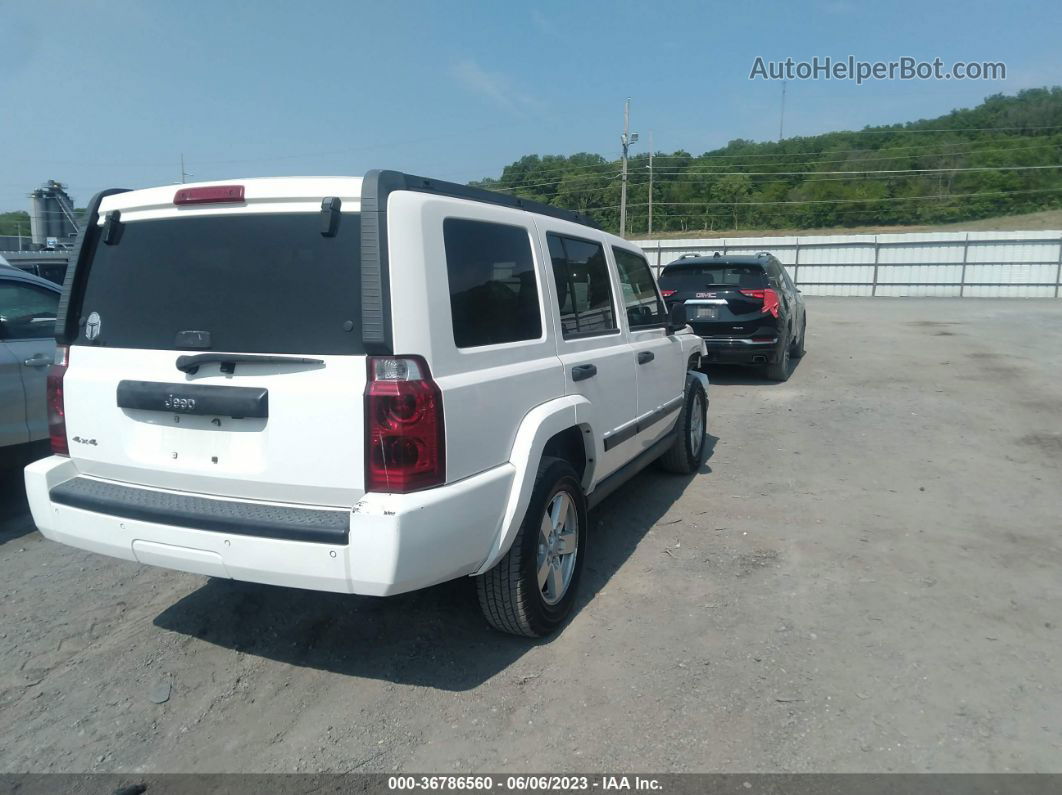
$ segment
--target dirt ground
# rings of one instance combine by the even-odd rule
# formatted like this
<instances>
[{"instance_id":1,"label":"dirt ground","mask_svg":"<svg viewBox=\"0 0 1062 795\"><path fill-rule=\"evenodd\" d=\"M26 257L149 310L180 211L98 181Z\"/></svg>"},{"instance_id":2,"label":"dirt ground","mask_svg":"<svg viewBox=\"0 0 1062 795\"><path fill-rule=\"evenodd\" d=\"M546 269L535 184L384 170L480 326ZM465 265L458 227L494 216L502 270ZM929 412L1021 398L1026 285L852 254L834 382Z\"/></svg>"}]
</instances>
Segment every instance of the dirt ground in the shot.
<instances>
[{"instance_id":1,"label":"dirt ground","mask_svg":"<svg viewBox=\"0 0 1062 795\"><path fill-rule=\"evenodd\" d=\"M985 300L809 298L808 353L787 384L773 385L742 369L711 369L711 455L702 473L687 479L649 470L592 514L594 534L578 611L560 635L537 644L493 633L481 619L467 580L391 599L357 598L220 581L103 558L43 540L31 525L19 477L5 476L0 497L0 771L730 771L1062 771L1062 302Z\"/></svg>"}]
</instances>

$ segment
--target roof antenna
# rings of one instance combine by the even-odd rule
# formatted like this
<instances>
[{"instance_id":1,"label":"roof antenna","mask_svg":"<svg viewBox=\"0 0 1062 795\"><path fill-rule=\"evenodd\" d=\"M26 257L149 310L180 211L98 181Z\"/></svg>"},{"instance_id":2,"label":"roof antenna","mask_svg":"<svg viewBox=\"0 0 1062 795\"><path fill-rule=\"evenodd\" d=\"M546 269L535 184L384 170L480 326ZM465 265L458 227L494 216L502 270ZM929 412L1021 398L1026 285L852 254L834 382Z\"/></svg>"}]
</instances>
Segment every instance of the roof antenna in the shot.
<instances>
[{"instance_id":1,"label":"roof antenna","mask_svg":"<svg viewBox=\"0 0 1062 795\"><path fill-rule=\"evenodd\" d=\"M187 182L187 178L195 175L186 171L185 166L183 152L180 154L179 167L179 180L182 185Z\"/></svg>"}]
</instances>

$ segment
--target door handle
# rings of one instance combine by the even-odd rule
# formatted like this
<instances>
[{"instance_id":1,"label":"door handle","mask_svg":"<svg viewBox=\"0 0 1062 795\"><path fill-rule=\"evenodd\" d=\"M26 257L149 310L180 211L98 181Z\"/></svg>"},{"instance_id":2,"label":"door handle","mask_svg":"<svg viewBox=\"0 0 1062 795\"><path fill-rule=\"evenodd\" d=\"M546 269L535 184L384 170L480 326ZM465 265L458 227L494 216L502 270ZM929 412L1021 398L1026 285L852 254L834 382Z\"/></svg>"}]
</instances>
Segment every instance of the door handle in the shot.
<instances>
[{"instance_id":1,"label":"door handle","mask_svg":"<svg viewBox=\"0 0 1062 795\"><path fill-rule=\"evenodd\" d=\"M593 377L597 374L597 369L595 365L591 364L584 364L582 365L577 365L572 368L572 380L573 382L587 379Z\"/></svg>"},{"instance_id":2,"label":"door handle","mask_svg":"<svg viewBox=\"0 0 1062 795\"><path fill-rule=\"evenodd\" d=\"M42 367L52 364L53 358L43 354L36 354L35 356L23 360L23 365L31 367Z\"/></svg>"},{"instance_id":3,"label":"door handle","mask_svg":"<svg viewBox=\"0 0 1062 795\"><path fill-rule=\"evenodd\" d=\"M637 355L637 361L639 365L643 364L647 364L655 359L655 354L650 351L640 351Z\"/></svg>"}]
</instances>

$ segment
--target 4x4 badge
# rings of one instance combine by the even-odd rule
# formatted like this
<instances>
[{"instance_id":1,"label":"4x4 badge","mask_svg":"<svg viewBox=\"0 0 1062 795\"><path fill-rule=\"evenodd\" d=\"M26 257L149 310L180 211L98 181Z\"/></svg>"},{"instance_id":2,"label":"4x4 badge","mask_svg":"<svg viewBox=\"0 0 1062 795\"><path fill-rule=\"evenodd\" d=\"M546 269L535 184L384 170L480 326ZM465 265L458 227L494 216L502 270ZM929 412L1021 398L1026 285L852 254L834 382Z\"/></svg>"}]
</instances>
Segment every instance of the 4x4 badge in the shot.
<instances>
[{"instance_id":1,"label":"4x4 badge","mask_svg":"<svg viewBox=\"0 0 1062 795\"><path fill-rule=\"evenodd\" d=\"M101 319L98 313L94 311L89 316L86 322L86 340L93 341L98 337L101 329Z\"/></svg>"}]
</instances>

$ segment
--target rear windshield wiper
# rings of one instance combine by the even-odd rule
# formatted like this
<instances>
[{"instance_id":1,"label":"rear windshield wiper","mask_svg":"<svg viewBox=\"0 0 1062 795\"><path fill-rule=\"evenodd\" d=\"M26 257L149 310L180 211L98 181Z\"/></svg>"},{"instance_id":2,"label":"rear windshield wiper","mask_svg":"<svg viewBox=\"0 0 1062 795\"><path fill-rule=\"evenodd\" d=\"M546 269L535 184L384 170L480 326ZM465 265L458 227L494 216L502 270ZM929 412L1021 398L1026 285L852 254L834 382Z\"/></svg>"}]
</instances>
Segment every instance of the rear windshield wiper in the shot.
<instances>
[{"instance_id":1,"label":"rear windshield wiper","mask_svg":"<svg viewBox=\"0 0 1062 795\"><path fill-rule=\"evenodd\" d=\"M235 372L236 363L263 364L324 364L324 360L313 358L285 356L213 353L200 354L179 356L176 361L176 368L184 373L195 374L201 364L218 362L222 373L231 374Z\"/></svg>"}]
</instances>

